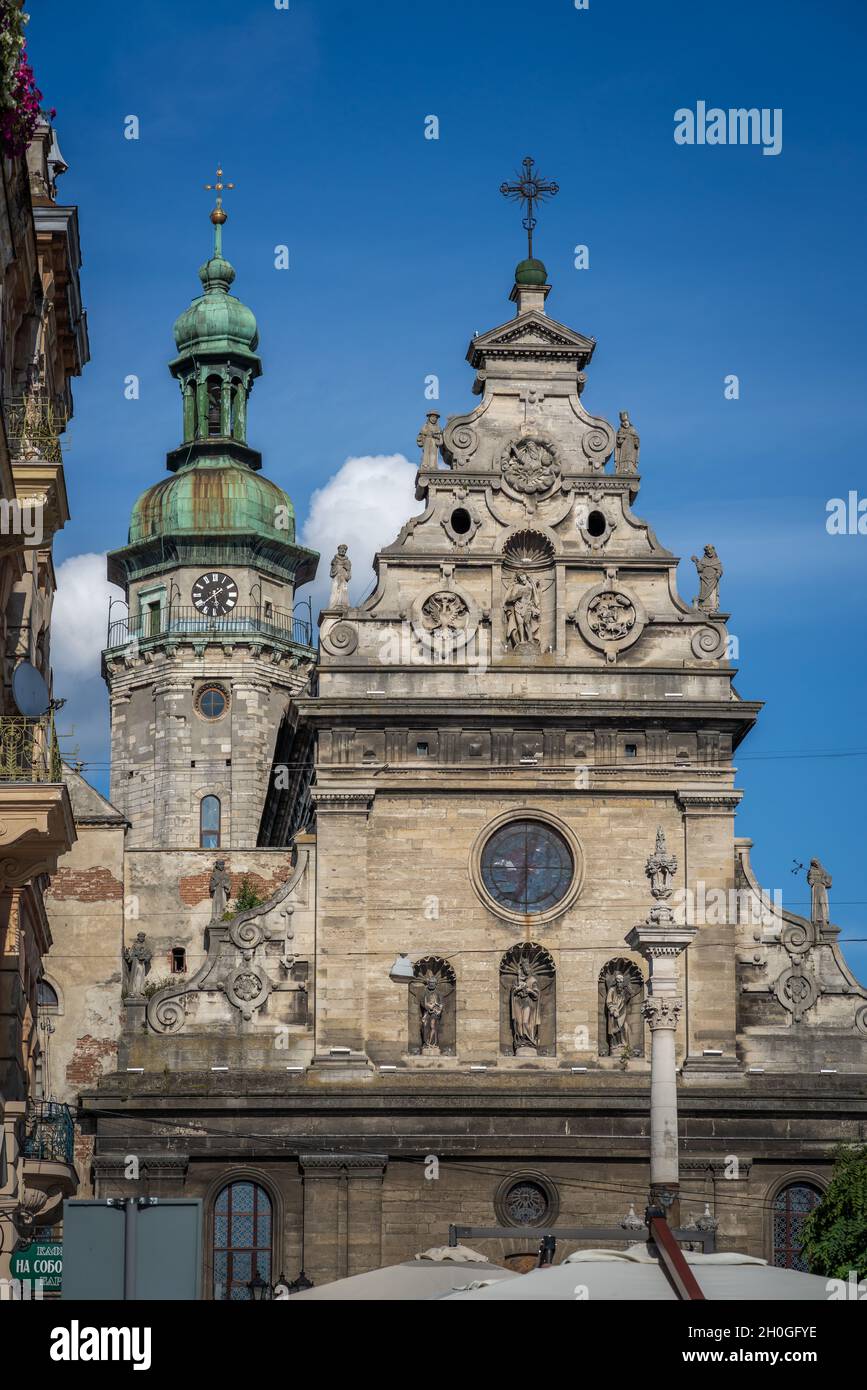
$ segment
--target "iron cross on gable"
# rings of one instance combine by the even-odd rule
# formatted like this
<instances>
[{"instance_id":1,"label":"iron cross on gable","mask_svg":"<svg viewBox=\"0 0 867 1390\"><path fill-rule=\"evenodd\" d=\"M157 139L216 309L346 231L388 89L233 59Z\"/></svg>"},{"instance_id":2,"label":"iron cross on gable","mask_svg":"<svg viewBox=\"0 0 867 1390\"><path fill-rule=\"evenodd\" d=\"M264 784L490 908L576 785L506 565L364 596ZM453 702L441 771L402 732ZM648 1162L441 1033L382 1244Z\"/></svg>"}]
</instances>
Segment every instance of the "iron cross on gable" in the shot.
<instances>
[{"instance_id":1,"label":"iron cross on gable","mask_svg":"<svg viewBox=\"0 0 867 1390\"><path fill-rule=\"evenodd\" d=\"M514 201L519 201L527 207L522 223L528 235L528 258L533 260L533 232L537 224L535 208L538 203L553 197L559 192L559 184L546 179L538 173L533 158L528 156L523 160L521 171L516 174L516 182L512 183L504 182L500 187L501 194Z\"/></svg>"}]
</instances>

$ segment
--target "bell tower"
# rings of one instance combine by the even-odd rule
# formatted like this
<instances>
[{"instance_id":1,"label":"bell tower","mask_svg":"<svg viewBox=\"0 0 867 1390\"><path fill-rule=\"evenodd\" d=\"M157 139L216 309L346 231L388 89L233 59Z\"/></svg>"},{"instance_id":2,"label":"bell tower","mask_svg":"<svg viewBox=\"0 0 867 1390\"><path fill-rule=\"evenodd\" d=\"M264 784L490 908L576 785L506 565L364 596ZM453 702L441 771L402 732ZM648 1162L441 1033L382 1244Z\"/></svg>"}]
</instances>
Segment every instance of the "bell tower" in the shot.
<instances>
[{"instance_id":1,"label":"bell tower","mask_svg":"<svg viewBox=\"0 0 867 1390\"><path fill-rule=\"evenodd\" d=\"M296 543L294 510L288 494L261 474L262 456L247 443L248 403L253 384L261 373L256 320L251 310L230 292L236 271L223 255L222 234L227 215L222 203L222 170L218 169L213 223L213 253L198 273L204 290L175 321L176 355L168 367L180 386L183 411L183 442L167 455L168 478L146 489L133 507L127 544L108 555L108 579L123 588L128 611L111 619L102 664L111 699L112 751L111 797L130 822L129 848L248 848L256 845L278 729L292 697L307 687L315 656L309 614L296 612L295 589L315 575L318 556Z\"/></svg>"}]
</instances>

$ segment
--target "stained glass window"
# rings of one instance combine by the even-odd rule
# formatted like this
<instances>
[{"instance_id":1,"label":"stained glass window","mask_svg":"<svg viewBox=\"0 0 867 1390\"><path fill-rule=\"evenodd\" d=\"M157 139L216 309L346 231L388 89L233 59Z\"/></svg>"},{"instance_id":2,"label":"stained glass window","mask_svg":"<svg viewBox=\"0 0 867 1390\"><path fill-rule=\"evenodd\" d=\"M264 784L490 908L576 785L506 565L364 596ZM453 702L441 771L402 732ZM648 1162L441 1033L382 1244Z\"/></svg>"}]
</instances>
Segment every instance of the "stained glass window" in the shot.
<instances>
[{"instance_id":1,"label":"stained glass window","mask_svg":"<svg viewBox=\"0 0 867 1390\"><path fill-rule=\"evenodd\" d=\"M495 901L512 912L530 915L550 911L567 895L574 873L573 857L565 838L550 826L540 821L512 821L494 833L484 846L481 858L481 874L486 890Z\"/></svg>"},{"instance_id":2,"label":"stained glass window","mask_svg":"<svg viewBox=\"0 0 867 1390\"><path fill-rule=\"evenodd\" d=\"M265 1283L271 1283L272 1243L272 1209L267 1193L260 1185L247 1181L238 1181L224 1188L217 1197L214 1213L213 1266L214 1272L214 1299L219 1300L246 1301L252 1298L249 1284L257 1274Z\"/></svg>"},{"instance_id":3,"label":"stained glass window","mask_svg":"<svg viewBox=\"0 0 867 1390\"><path fill-rule=\"evenodd\" d=\"M821 1194L817 1189L807 1184L793 1184L781 1190L775 1199L773 1210L773 1265L809 1273L807 1264L802 1255L804 1221L821 1199Z\"/></svg>"}]
</instances>

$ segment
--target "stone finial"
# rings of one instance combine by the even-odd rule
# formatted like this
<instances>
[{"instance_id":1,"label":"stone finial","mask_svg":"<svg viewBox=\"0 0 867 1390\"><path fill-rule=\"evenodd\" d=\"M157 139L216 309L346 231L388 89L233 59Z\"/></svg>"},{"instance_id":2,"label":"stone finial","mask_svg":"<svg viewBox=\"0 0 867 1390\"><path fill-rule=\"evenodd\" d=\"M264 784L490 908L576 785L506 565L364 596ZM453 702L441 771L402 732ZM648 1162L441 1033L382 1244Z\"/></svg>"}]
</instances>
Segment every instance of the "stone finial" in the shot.
<instances>
[{"instance_id":1,"label":"stone finial","mask_svg":"<svg viewBox=\"0 0 867 1390\"><path fill-rule=\"evenodd\" d=\"M658 922L672 920L672 913L666 902L673 894L673 877L677 870L678 864L676 856L668 852L664 830L661 826L657 828L655 849L646 861L645 872L650 882L650 891L657 904L650 912L649 920Z\"/></svg>"}]
</instances>

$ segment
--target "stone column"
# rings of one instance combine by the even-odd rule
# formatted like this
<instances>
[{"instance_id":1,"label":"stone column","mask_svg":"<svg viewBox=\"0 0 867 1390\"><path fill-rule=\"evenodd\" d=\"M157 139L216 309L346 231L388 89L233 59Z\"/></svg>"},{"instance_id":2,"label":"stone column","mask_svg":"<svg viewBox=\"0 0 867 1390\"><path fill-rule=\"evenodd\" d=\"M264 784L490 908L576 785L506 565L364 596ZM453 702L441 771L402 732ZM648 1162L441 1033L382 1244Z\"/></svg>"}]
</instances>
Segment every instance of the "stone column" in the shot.
<instances>
[{"instance_id":1,"label":"stone column","mask_svg":"<svg viewBox=\"0 0 867 1390\"><path fill-rule=\"evenodd\" d=\"M664 833L661 829L657 831L656 851L647 859L646 869L655 903L645 922L635 926L625 938L629 947L643 956L648 963L648 993L642 1010L651 1032L651 1149L650 1204L665 1209L671 1226L679 1225L679 1193L676 1030L683 1001L679 993L678 958L696 935L696 929L675 922L667 900L672 894L677 861L667 850Z\"/></svg>"}]
</instances>

